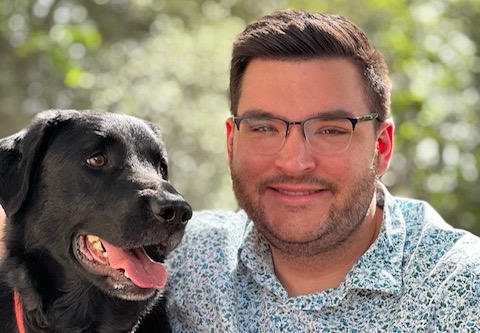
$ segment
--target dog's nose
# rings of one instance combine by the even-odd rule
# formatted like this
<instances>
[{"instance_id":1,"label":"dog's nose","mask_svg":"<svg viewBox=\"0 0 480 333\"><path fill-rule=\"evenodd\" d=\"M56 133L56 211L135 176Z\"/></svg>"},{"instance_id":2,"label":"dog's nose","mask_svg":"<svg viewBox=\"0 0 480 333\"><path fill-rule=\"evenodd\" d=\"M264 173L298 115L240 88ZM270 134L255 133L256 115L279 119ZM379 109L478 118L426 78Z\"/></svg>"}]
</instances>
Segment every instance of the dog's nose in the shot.
<instances>
[{"instance_id":1,"label":"dog's nose","mask_svg":"<svg viewBox=\"0 0 480 333\"><path fill-rule=\"evenodd\" d=\"M185 224L191 219L192 215L192 208L185 200L181 199L169 200L170 199L151 198L150 204L152 211L160 220L168 222L177 222Z\"/></svg>"}]
</instances>

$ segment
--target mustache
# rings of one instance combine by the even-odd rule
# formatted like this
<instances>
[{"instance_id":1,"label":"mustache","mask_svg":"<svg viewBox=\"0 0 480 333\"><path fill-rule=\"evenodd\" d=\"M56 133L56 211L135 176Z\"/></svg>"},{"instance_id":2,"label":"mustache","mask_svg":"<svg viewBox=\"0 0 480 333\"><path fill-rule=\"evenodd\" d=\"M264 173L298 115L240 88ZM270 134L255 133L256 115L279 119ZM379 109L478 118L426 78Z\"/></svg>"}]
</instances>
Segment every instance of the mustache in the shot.
<instances>
[{"instance_id":1,"label":"mustache","mask_svg":"<svg viewBox=\"0 0 480 333\"><path fill-rule=\"evenodd\" d=\"M259 187L260 191L265 191L269 187L274 187L275 185L288 184L295 184L293 185L302 184L306 184L315 185L319 187L325 188L329 190L333 193L336 193L338 189L337 185L325 179L317 177L313 175L292 176L284 175L278 175L280 176L269 177L264 179L259 183Z\"/></svg>"}]
</instances>

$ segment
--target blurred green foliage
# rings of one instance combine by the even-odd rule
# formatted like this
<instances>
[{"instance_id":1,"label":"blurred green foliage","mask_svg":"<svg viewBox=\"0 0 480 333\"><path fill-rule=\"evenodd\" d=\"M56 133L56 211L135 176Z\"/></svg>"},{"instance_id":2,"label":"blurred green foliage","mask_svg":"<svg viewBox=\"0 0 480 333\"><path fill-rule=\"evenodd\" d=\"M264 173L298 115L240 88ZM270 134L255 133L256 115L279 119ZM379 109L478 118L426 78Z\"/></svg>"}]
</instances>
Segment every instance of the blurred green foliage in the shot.
<instances>
[{"instance_id":1,"label":"blurred green foliage","mask_svg":"<svg viewBox=\"0 0 480 333\"><path fill-rule=\"evenodd\" d=\"M280 8L295 8L338 13L352 19L368 33L388 60L394 85L392 109L396 127L395 153L390 170L383 179L394 194L427 200L453 225L468 229L480 235L480 187L479 183L480 129L480 0L339 0L335 1L285 0L179 0L17 0L0 2L0 138L23 128L36 112L52 108L94 109L131 114L154 121L162 127L169 150L173 183L191 202L195 209L214 208L236 208L225 158L224 121L229 114L228 76L231 47L234 38L251 20Z\"/></svg>"}]
</instances>

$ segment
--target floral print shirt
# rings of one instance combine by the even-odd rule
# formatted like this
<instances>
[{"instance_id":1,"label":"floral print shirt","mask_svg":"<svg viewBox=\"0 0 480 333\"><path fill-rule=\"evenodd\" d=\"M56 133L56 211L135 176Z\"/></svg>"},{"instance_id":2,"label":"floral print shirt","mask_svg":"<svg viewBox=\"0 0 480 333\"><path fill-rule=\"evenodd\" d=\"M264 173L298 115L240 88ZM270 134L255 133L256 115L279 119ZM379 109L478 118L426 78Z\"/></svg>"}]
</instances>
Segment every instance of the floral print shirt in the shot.
<instances>
[{"instance_id":1,"label":"floral print shirt","mask_svg":"<svg viewBox=\"0 0 480 333\"><path fill-rule=\"evenodd\" d=\"M243 211L237 212L211 211L196 212L189 223L182 245L169 257L169 311L174 332L396 332L480 332L480 238L465 231L452 228L425 202L394 197L380 184L378 205L383 206L384 218L378 238L354 266L339 287L303 296L289 297L275 276L269 246Z\"/></svg>"}]
</instances>

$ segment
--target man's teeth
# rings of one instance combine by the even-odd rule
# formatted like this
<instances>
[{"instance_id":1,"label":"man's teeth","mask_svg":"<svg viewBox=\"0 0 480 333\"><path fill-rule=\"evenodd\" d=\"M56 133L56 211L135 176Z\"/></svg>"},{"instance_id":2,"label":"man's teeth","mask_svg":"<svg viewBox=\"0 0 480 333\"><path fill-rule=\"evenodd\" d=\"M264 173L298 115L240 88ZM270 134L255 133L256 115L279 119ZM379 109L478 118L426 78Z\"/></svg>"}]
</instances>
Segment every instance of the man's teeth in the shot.
<instances>
[{"instance_id":1,"label":"man's teeth","mask_svg":"<svg viewBox=\"0 0 480 333\"><path fill-rule=\"evenodd\" d=\"M303 191L297 192L299 191L293 191L279 190L279 192L284 194L294 196L298 196L309 195L315 193L315 191Z\"/></svg>"}]
</instances>

